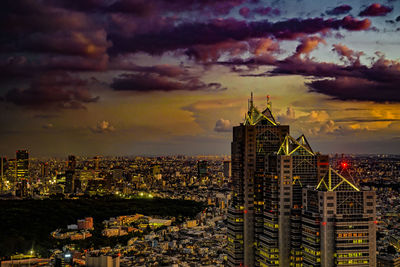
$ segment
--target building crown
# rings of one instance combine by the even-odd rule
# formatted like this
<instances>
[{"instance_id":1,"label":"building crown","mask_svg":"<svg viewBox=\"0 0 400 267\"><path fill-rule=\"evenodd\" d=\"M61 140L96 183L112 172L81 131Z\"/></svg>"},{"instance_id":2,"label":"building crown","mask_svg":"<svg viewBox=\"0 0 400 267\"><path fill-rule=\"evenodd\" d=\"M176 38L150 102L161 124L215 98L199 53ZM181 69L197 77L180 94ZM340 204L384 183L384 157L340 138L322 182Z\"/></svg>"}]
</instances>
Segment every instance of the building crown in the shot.
<instances>
[{"instance_id":1,"label":"building crown","mask_svg":"<svg viewBox=\"0 0 400 267\"><path fill-rule=\"evenodd\" d=\"M245 120L244 124L247 125L266 124L272 125L275 126L279 125L279 124L275 119L272 113L271 108L271 103L269 98L269 94L267 97L267 105L266 109L262 112L260 112L254 104L253 97L253 93L251 93L251 97L248 104L248 111L245 116Z\"/></svg>"}]
</instances>

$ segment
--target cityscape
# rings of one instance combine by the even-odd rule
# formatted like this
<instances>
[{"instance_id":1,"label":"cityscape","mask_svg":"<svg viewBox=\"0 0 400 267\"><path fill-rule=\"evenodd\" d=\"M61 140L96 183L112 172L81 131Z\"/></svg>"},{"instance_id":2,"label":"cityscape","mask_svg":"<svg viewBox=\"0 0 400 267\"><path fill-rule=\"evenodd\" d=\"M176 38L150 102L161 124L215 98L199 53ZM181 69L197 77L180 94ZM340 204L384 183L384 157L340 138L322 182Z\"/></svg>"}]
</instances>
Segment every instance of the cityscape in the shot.
<instances>
[{"instance_id":1,"label":"cityscape","mask_svg":"<svg viewBox=\"0 0 400 267\"><path fill-rule=\"evenodd\" d=\"M206 0L6 0L0 2L0 125L0 267L29 266L80 266L99 267L158 266L187 267L214 266L247 267L326 267L343 266L400 267L400 38L400 1L229 0L210 1Z\"/></svg>"}]
</instances>

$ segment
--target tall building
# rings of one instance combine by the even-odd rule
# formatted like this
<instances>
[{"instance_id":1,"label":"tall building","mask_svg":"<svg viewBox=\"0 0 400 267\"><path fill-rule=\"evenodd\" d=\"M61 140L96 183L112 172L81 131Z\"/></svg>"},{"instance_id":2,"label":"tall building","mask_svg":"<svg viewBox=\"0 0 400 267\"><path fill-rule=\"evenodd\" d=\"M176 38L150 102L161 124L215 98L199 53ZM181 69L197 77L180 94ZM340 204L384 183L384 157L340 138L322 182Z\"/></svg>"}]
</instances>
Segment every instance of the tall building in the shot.
<instances>
[{"instance_id":1,"label":"tall building","mask_svg":"<svg viewBox=\"0 0 400 267\"><path fill-rule=\"evenodd\" d=\"M4 189L5 183L5 175L7 167L7 158L4 157L0 157L0 193L2 193Z\"/></svg>"},{"instance_id":2,"label":"tall building","mask_svg":"<svg viewBox=\"0 0 400 267\"><path fill-rule=\"evenodd\" d=\"M73 171L75 170L76 166L76 156L72 155L69 155L68 158L67 165L67 169Z\"/></svg>"},{"instance_id":3,"label":"tall building","mask_svg":"<svg viewBox=\"0 0 400 267\"><path fill-rule=\"evenodd\" d=\"M228 160L223 162L223 167L224 177L226 178L230 178L231 176L231 161Z\"/></svg>"},{"instance_id":4,"label":"tall building","mask_svg":"<svg viewBox=\"0 0 400 267\"><path fill-rule=\"evenodd\" d=\"M75 191L74 183L75 179L75 172L71 170L67 170L65 173L65 184L64 193L74 193Z\"/></svg>"},{"instance_id":5,"label":"tall building","mask_svg":"<svg viewBox=\"0 0 400 267\"><path fill-rule=\"evenodd\" d=\"M29 178L29 154L27 150L18 150L16 153L16 174L17 182L19 182L24 179L28 180Z\"/></svg>"},{"instance_id":6,"label":"tall building","mask_svg":"<svg viewBox=\"0 0 400 267\"><path fill-rule=\"evenodd\" d=\"M301 266L302 262L302 194L302 188L317 186L318 182L328 170L329 162L329 157L315 152L312 149L304 135L296 139L287 134L276 154L271 155L266 159L265 163L268 167L265 171L263 208L264 220L263 230L257 243L258 246L256 262L261 266Z\"/></svg>"},{"instance_id":7,"label":"tall building","mask_svg":"<svg viewBox=\"0 0 400 267\"><path fill-rule=\"evenodd\" d=\"M227 249L229 266L254 266L257 253L258 241L263 232L264 218L264 183L266 171L268 168L266 161L267 157L276 154L289 131L289 126L285 125L279 125L272 114L271 109L271 104L268 99L266 108L262 112L257 109L253 102L253 95L248 104L248 111L245 117L245 122L239 126L233 127L233 141L231 145L231 153L232 175L233 193L231 205L228 211L228 245Z\"/></svg>"},{"instance_id":8,"label":"tall building","mask_svg":"<svg viewBox=\"0 0 400 267\"><path fill-rule=\"evenodd\" d=\"M251 96L244 124L233 128L232 157L232 181L234 189L231 205L228 211L228 243L227 250L229 266L336 266L319 262L318 265L309 264L305 257L309 255L305 242L309 241L304 232L309 223L304 203L305 199L304 190L321 191L321 186L331 173L328 156L314 152L304 135L294 139L289 133L289 126L281 125L276 121L271 111L271 103L267 97L267 108L262 113L255 107ZM371 257L368 261L372 263L375 236L371 233L371 243L367 245L370 252ZM364 218L370 226L375 220L373 214ZM371 208L376 205L374 200L364 204ZM325 239L325 243L335 243L335 239ZM366 196L374 194L370 192L360 192ZM337 248L333 254L327 254L326 258L335 255ZM320 210L312 216L320 215ZM339 259L340 264L346 262ZM374 227L369 230L374 231ZM353 189L358 188L354 185Z\"/></svg>"},{"instance_id":9,"label":"tall building","mask_svg":"<svg viewBox=\"0 0 400 267\"><path fill-rule=\"evenodd\" d=\"M330 167L329 170L320 181L316 188L303 188L303 227L302 232L303 260L303 266L321 266L325 267L338 266L376 266L376 199L375 192L371 191L362 191L352 182Z\"/></svg>"},{"instance_id":10,"label":"tall building","mask_svg":"<svg viewBox=\"0 0 400 267\"><path fill-rule=\"evenodd\" d=\"M198 160L197 166L198 172L197 174L199 179L204 177L208 176L208 162L204 160L200 160L199 162Z\"/></svg>"}]
</instances>

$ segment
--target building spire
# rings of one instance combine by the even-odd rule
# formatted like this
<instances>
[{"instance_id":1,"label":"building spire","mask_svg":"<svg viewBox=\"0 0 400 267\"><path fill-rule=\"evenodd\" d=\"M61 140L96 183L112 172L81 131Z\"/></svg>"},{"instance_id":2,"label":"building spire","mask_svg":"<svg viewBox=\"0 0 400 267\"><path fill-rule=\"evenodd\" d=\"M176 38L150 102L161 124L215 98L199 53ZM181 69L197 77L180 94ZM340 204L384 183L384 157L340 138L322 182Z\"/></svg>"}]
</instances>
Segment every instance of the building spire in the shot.
<instances>
[{"instance_id":1,"label":"building spire","mask_svg":"<svg viewBox=\"0 0 400 267\"><path fill-rule=\"evenodd\" d=\"M272 104L270 100L270 96L268 94L267 97L267 108L271 110Z\"/></svg>"}]
</instances>

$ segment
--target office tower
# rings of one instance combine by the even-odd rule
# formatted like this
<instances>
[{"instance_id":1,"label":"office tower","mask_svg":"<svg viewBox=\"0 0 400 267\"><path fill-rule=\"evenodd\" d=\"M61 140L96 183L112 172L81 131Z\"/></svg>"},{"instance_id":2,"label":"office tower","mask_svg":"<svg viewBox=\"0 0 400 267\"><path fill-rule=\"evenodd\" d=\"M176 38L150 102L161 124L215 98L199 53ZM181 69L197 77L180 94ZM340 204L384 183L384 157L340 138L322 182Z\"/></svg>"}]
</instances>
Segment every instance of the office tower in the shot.
<instances>
[{"instance_id":1,"label":"office tower","mask_svg":"<svg viewBox=\"0 0 400 267\"><path fill-rule=\"evenodd\" d=\"M261 113L253 104L253 94L248 104L248 111L245 117L245 121L239 126L233 127L233 141L231 145L232 178L233 190L232 202L228 212L228 245L227 249L229 266L254 266L258 240L263 230L264 220L263 215L264 187L265 173L268 166L265 163L267 158L277 153L287 134L289 134L289 126L283 126L278 124L273 117L271 110L271 103L267 99L267 106Z\"/></svg>"},{"instance_id":2,"label":"office tower","mask_svg":"<svg viewBox=\"0 0 400 267\"><path fill-rule=\"evenodd\" d=\"M284 126L275 121L270 109L271 105L268 98L266 109L261 113L250 99L249 104L249 109L243 124L233 128L232 157L232 175L233 191L232 204L228 210L228 243L227 250L229 266L306 266L305 259L309 251L304 249L304 243L309 239L304 237L304 229L308 227L308 217L304 217L304 198L303 191L306 187L311 190L320 189L327 176L331 175L332 170L329 166L329 156L314 152L304 134L296 139L289 135L289 126ZM374 202L368 202L369 207L374 207ZM331 266L324 263L320 266ZM372 240L376 237L371 234Z\"/></svg>"},{"instance_id":3,"label":"office tower","mask_svg":"<svg viewBox=\"0 0 400 267\"><path fill-rule=\"evenodd\" d=\"M302 236L303 258L303 266L321 266L325 267L338 266L376 266L376 199L375 192L371 191L362 191L350 180L342 176L341 174L329 167L329 171L325 175L320 181L316 188L308 188L303 189L303 214L302 218L303 222Z\"/></svg>"},{"instance_id":4,"label":"office tower","mask_svg":"<svg viewBox=\"0 0 400 267\"><path fill-rule=\"evenodd\" d=\"M93 159L94 167L95 170L99 170L99 166L100 158L99 156L95 156Z\"/></svg>"},{"instance_id":5,"label":"office tower","mask_svg":"<svg viewBox=\"0 0 400 267\"><path fill-rule=\"evenodd\" d=\"M5 169L6 173L5 174L9 182L10 180L12 187L12 188L15 192L15 188L17 173L17 160L15 159L9 159L7 163L7 168Z\"/></svg>"},{"instance_id":6,"label":"office tower","mask_svg":"<svg viewBox=\"0 0 400 267\"><path fill-rule=\"evenodd\" d=\"M73 171L75 170L76 166L76 156L72 155L69 155L68 158L67 165L67 169Z\"/></svg>"},{"instance_id":7,"label":"office tower","mask_svg":"<svg viewBox=\"0 0 400 267\"><path fill-rule=\"evenodd\" d=\"M5 180L5 174L7 167L7 159L4 157L0 157L0 180L0 193L3 192L4 188Z\"/></svg>"},{"instance_id":8,"label":"office tower","mask_svg":"<svg viewBox=\"0 0 400 267\"><path fill-rule=\"evenodd\" d=\"M302 188L309 187L315 187L328 169L329 163L329 157L326 155L322 155L313 151L305 136L303 135L296 139L287 134L276 154L270 155L266 160L264 187L264 227L257 244L258 246L256 261L261 266L301 266L302 260L302 223L301 219L302 201Z\"/></svg>"},{"instance_id":9,"label":"office tower","mask_svg":"<svg viewBox=\"0 0 400 267\"><path fill-rule=\"evenodd\" d=\"M29 178L29 155L27 150L18 150L16 153L16 174L17 182L19 182L24 179L28 180Z\"/></svg>"},{"instance_id":10,"label":"office tower","mask_svg":"<svg viewBox=\"0 0 400 267\"><path fill-rule=\"evenodd\" d=\"M64 193L74 193L75 191L74 185L75 177L75 172L71 170L67 170L65 173L66 177L65 180L65 184Z\"/></svg>"},{"instance_id":11,"label":"office tower","mask_svg":"<svg viewBox=\"0 0 400 267\"><path fill-rule=\"evenodd\" d=\"M223 167L224 177L226 178L230 178L231 176L231 161L224 161L223 163Z\"/></svg>"},{"instance_id":12,"label":"office tower","mask_svg":"<svg viewBox=\"0 0 400 267\"><path fill-rule=\"evenodd\" d=\"M208 162L204 160L200 160L202 161L198 161L197 165L198 169L198 173L197 174L199 179L204 177L208 176Z\"/></svg>"}]
</instances>

